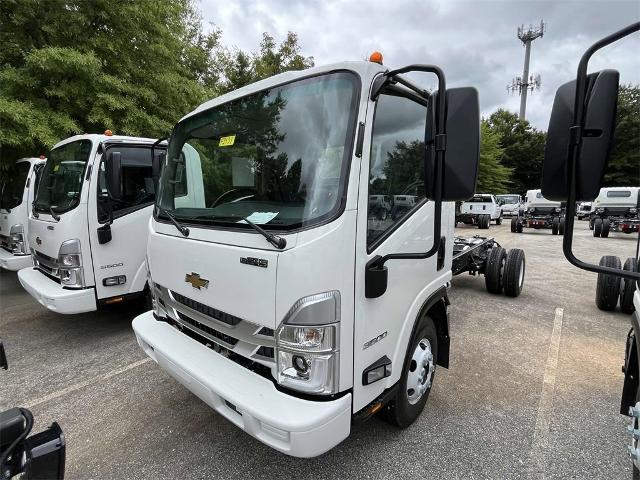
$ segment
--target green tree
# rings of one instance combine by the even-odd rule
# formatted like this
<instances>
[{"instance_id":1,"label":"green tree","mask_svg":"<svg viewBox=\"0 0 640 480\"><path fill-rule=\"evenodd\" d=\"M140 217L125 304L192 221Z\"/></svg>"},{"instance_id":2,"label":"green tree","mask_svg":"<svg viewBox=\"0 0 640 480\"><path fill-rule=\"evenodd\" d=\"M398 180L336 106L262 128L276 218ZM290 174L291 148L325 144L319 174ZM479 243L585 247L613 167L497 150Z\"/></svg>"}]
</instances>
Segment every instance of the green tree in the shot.
<instances>
[{"instance_id":1,"label":"green tree","mask_svg":"<svg viewBox=\"0 0 640 480\"><path fill-rule=\"evenodd\" d=\"M490 129L497 132L500 138L500 147L504 150L500 160L502 165L512 170L510 190L516 193L523 193L529 189L540 188L546 134L536 129L527 121L520 121L517 115L503 109L499 109L488 117L488 125Z\"/></svg>"},{"instance_id":2,"label":"green tree","mask_svg":"<svg viewBox=\"0 0 640 480\"><path fill-rule=\"evenodd\" d=\"M501 146L501 138L500 131L492 127L486 119L483 119L481 123L481 133L480 160L477 186L476 191L480 193L489 193L496 194L507 193L510 188L512 169L504 166L501 161L504 155L504 150Z\"/></svg>"},{"instance_id":3,"label":"green tree","mask_svg":"<svg viewBox=\"0 0 640 480\"><path fill-rule=\"evenodd\" d=\"M218 45L219 31L203 34L200 17L189 0L37 0L3 0L0 4L0 143L2 161L8 162L19 156L38 154L66 136L83 132L94 133L110 128L116 133L154 137L166 134L177 120L205 99L217 83L217 74L210 61L214 48Z\"/></svg>"},{"instance_id":4,"label":"green tree","mask_svg":"<svg viewBox=\"0 0 640 480\"><path fill-rule=\"evenodd\" d=\"M640 86L623 85L620 89L618 98L616 127L611 155L605 176L604 185L609 186L635 186L640 185Z\"/></svg>"},{"instance_id":5,"label":"green tree","mask_svg":"<svg viewBox=\"0 0 640 480\"><path fill-rule=\"evenodd\" d=\"M220 93L225 93L265 78L284 72L294 70L301 70L312 67L314 63L313 57L303 57L301 50L296 33L288 32L287 36L278 46L272 36L265 32L258 52L249 54L236 48L232 49L222 48L217 52L215 62L217 66L218 76L222 79L219 86Z\"/></svg>"}]
</instances>

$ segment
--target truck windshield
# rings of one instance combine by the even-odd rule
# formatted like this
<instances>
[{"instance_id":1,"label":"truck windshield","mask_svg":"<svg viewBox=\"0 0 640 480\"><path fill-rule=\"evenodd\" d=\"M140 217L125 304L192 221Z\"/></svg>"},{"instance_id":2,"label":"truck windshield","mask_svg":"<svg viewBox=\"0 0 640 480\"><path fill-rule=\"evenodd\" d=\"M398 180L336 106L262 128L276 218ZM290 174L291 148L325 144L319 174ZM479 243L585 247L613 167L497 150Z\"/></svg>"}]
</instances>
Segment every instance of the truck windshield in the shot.
<instances>
[{"instance_id":1,"label":"truck windshield","mask_svg":"<svg viewBox=\"0 0 640 480\"><path fill-rule=\"evenodd\" d=\"M466 203L484 203L491 202L491 197L489 196L479 196L477 195L468 200L466 200Z\"/></svg>"},{"instance_id":2,"label":"truck windshield","mask_svg":"<svg viewBox=\"0 0 640 480\"><path fill-rule=\"evenodd\" d=\"M168 159L163 169L158 203L165 210L173 214L178 221L192 223L249 228L243 217L269 230L290 230L329 220L338 214L345 198L347 169L354 136L357 105L357 76L347 72L338 72L305 79L249 95L209 109L185 119L174 128L169 144Z\"/></svg>"},{"instance_id":3,"label":"truck windshield","mask_svg":"<svg viewBox=\"0 0 640 480\"><path fill-rule=\"evenodd\" d=\"M51 210L57 213L63 213L76 207L79 203L84 171L92 146L91 140L81 140L65 144L52 150L49 154L47 161L43 170L34 206L35 210L47 212Z\"/></svg>"},{"instance_id":4,"label":"truck windshield","mask_svg":"<svg viewBox=\"0 0 640 480\"><path fill-rule=\"evenodd\" d=\"M515 204L519 203L519 197L516 195L498 195L497 197L501 202L503 204Z\"/></svg>"},{"instance_id":5,"label":"truck windshield","mask_svg":"<svg viewBox=\"0 0 640 480\"><path fill-rule=\"evenodd\" d=\"M28 174L30 167L30 162L22 161L14 164L6 175L2 184L0 187L0 208L7 210L14 208L21 204Z\"/></svg>"}]
</instances>

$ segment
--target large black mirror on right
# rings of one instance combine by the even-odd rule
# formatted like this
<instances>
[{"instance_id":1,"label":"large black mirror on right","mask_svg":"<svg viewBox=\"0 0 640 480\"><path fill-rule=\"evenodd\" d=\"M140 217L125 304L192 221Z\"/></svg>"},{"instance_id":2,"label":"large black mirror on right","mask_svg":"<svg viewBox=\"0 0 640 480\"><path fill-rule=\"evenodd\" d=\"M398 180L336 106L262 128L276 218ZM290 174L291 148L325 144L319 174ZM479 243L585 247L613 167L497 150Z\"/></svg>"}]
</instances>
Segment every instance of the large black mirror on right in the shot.
<instances>
[{"instance_id":1,"label":"large black mirror on right","mask_svg":"<svg viewBox=\"0 0 640 480\"><path fill-rule=\"evenodd\" d=\"M583 125L574 126L577 80L571 81L561 86L556 93L548 127L542 178L542 193L545 198L553 200L566 201L569 195L568 185L570 145L576 147L576 201L589 201L597 197L601 185L607 162L614 132L619 79L619 73L615 70L605 70L586 75L586 87L585 98L582 104L582 113Z\"/></svg>"},{"instance_id":2,"label":"large black mirror on right","mask_svg":"<svg viewBox=\"0 0 640 480\"><path fill-rule=\"evenodd\" d=\"M639 21L596 42L584 52L578 66L576 80L563 85L557 91L548 128L542 176L542 195L548 199L565 202L563 253L570 263L584 270L629 279L640 280L640 272L588 263L577 258L573 252L574 217L578 201L592 200L597 197L603 182L615 127L618 93L619 73L613 69L587 74L589 62L594 53L615 42L640 30Z\"/></svg>"}]
</instances>

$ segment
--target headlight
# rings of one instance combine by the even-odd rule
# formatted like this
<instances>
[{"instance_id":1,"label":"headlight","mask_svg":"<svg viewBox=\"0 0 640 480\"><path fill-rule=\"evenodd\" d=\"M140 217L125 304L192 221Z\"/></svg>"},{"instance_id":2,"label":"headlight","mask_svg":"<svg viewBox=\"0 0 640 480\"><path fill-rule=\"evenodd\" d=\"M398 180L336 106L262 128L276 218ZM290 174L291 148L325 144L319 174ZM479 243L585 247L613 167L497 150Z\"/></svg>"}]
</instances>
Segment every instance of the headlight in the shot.
<instances>
[{"instance_id":1,"label":"headlight","mask_svg":"<svg viewBox=\"0 0 640 480\"><path fill-rule=\"evenodd\" d=\"M337 393L339 385L339 343L340 295L336 290L303 298L297 301L285 317L276 334L277 381L281 385L307 393L322 394L330 394Z\"/></svg>"},{"instance_id":2,"label":"headlight","mask_svg":"<svg viewBox=\"0 0 640 480\"><path fill-rule=\"evenodd\" d=\"M84 286L80 239L74 239L63 242L59 250L57 262L59 267L58 271L62 285L66 286L79 288Z\"/></svg>"},{"instance_id":3,"label":"headlight","mask_svg":"<svg viewBox=\"0 0 640 480\"><path fill-rule=\"evenodd\" d=\"M534 212L535 209L533 207L529 207L528 210L529 213Z\"/></svg>"},{"instance_id":4,"label":"headlight","mask_svg":"<svg viewBox=\"0 0 640 480\"><path fill-rule=\"evenodd\" d=\"M555 207L554 211L555 209L555 213L556 212L558 213L562 211L561 207Z\"/></svg>"},{"instance_id":5,"label":"headlight","mask_svg":"<svg viewBox=\"0 0 640 480\"><path fill-rule=\"evenodd\" d=\"M629 213L634 214L637 212L637 208L633 207L629 209Z\"/></svg>"},{"instance_id":6,"label":"headlight","mask_svg":"<svg viewBox=\"0 0 640 480\"><path fill-rule=\"evenodd\" d=\"M9 240L9 248L13 254L20 255L24 255L28 253L26 243L24 239L24 228L22 224L17 224L10 227Z\"/></svg>"},{"instance_id":7,"label":"headlight","mask_svg":"<svg viewBox=\"0 0 640 480\"><path fill-rule=\"evenodd\" d=\"M598 213L604 213L605 209L601 207L602 208L597 208L596 211Z\"/></svg>"}]
</instances>

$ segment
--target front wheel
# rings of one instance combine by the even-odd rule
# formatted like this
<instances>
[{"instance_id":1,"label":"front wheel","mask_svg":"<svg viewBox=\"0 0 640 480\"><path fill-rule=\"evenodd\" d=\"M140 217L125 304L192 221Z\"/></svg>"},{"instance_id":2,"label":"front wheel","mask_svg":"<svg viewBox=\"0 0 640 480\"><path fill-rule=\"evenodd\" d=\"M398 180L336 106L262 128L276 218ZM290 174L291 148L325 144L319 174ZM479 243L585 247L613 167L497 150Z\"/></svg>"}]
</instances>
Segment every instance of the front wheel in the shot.
<instances>
[{"instance_id":1,"label":"front wheel","mask_svg":"<svg viewBox=\"0 0 640 480\"><path fill-rule=\"evenodd\" d=\"M510 226L512 234L517 232L517 228L518 222L517 217L513 217L511 220L511 224Z\"/></svg>"},{"instance_id":2,"label":"front wheel","mask_svg":"<svg viewBox=\"0 0 640 480\"><path fill-rule=\"evenodd\" d=\"M610 230L611 226L610 218L606 218L602 220L602 224L601 237L606 239L609 235Z\"/></svg>"},{"instance_id":3,"label":"front wheel","mask_svg":"<svg viewBox=\"0 0 640 480\"><path fill-rule=\"evenodd\" d=\"M387 405L386 416L387 420L401 428L407 428L416 420L424 408L430 392L435 372L438 348L436 328L432 318L424 315L419 321L412 336L406 355L401 376L394 399Z\"/></svg>"},{"instance_id":4,"label":"front wheel","mask_svg":"<svg viewBox=\"0 0 640 480\"><path fill-rule=\"evenodd\" d=\"M502 223L502 215L501 215L495 220L495 224L497 225L501 225Z\"/></svg>"},{"instance_id":5,"label":"front wheel","mask_svg":"<svg viewBox=\"0 0 640 480\"><path fill-rule=\"evenodd\" d=\"M552 234L554 235L558 235L559 231L559 220L557 217L552 219Z\"/></svg>"},{"instance_id":6,"label":"front wheel","mask_svg":"<svg viewBox=\"0 0 640 480\"><path fill-rule=\"evenodd\" d=\"M564 235L565 227L565 217L561 217L559 220L559 227L558 232L560 236Z\"/></svg>"}]
</instances>

